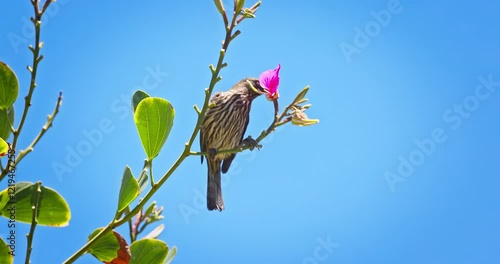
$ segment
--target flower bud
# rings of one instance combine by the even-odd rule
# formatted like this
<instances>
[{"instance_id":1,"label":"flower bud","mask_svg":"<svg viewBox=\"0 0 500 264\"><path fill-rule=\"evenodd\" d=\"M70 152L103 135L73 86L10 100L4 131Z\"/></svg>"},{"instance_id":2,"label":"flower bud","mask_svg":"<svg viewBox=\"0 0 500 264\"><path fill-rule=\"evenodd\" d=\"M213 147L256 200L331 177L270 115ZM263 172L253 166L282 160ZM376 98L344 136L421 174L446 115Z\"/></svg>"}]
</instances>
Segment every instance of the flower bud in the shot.
<instances>
[{"instance_id":1,"label":"flower bud","mask_svg":"<svg viewBox=\"0 0 500 264\"><path fill-rule=\"evenodd\" d=\"M292 124L299 126L306 126L313 125L319 123L319 119L309 119L305 113L301 110L297 108L294 108L294 111L292 117Z\"/></svg>"},{"instance_id":2,"label":"flower bud","mask_svg":"<svg viewBox=\"0 0 500 264\"><path fill-rule=\"evenodd\" d=\"M225 12L225 11L222 0L214 0L214 2L220 14L224 16Z\"/></svg>"}]
</instances>

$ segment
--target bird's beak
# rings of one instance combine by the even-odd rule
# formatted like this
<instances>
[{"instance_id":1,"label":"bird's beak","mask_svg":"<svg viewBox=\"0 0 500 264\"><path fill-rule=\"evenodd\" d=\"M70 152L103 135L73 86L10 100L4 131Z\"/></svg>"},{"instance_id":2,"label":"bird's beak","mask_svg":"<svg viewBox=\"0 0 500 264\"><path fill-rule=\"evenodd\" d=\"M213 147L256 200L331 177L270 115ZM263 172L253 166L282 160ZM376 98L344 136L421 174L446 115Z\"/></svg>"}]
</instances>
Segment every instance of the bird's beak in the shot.
<instances>
[{"instance_id":1,"label":"bird's beak","mask_svg":"<svg viewBox=\"0 0 500 264\"><path fill-rule=\"evenodd\" d=\"M260 91L254 87L251 81L247 80L247 82L250 86L253 91L258 94L267 94L264 92Z\"/></svg>"}]
</instances>

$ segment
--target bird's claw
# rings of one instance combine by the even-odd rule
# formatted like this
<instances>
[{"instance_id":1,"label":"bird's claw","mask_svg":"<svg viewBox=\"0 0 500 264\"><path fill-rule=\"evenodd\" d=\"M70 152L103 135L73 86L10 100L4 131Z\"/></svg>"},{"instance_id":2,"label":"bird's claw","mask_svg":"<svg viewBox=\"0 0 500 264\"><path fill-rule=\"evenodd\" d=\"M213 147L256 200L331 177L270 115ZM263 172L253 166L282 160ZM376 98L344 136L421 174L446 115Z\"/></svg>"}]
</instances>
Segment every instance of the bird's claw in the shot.
<instances>
[{"instance_id":1,"label":"bird's claw","mask_svg":"<svg viewBox=\"0 0 500 264\"><path fill-rule=\"evenodd\" d=\"M249 146L249 148L252 152L256 147L259 151L262 146L263 145L258 144L258 142L250 136L249 136L243 140L242 143L242 147L247 146Z\"/></svg>"}]
</instances>

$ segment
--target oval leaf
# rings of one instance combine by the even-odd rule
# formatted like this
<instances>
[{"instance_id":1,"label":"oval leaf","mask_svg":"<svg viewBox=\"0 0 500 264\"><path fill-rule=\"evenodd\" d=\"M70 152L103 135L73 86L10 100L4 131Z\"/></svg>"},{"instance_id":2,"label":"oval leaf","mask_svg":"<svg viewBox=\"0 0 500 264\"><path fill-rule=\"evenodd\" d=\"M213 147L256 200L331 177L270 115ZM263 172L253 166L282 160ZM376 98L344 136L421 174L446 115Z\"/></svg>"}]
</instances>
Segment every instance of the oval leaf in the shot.
<instances>
[{"instance_id":1,"label":"oval leaf","mask_svg":"<svg viewBox=\"0 0 500 264\"><path fill-rule=\"evenodd\" d=\"M239 14L244 5L245 1L246 0L237 0L236 3L234 11L235 11L235 14Z\"/></svg>"},{"instance_id":2,"label":"oval leaf","mask_svg":"<svg viewBox=\"0 0 500 264\"><path fill-rule=\"evenodd\" d=\"M14 122L14 108L15 107L11 106L8 108L4 109L0 109L0 138L7 140L11 133L11 128Z\"/></svg>"},{"instance_id":3,"label":"oval leaf","mask_svg":"<svg viewBox=\"0 0 500 264\"><path fill-rule=\"evenodd\" d=\"M149 160L151 160L156 157L159 153L169 134L172 127L175 113L175 111L171 104L166 99L152 97L148 97L140 101L134 114L134 120L144 149Z\"/></svg>"},{"instance_id":4,"label":"oval leaf","mask_svg":"<svg viewBox=\"0 0 500 264\"><path fill-rule=\"evenodd\" d=\"M32 219L32 206L35 198L36 190L36 185L30 182L20 182L7 188L0 192L0 204L4 206L0 211L0 215L7 218L10 218L12 214L15 214L15 220L19 222L31 223ZM54 190L45 186L41 186L40 200L37 221L38 219L38 225L55 226L59 227L68 225L71 215L69 207L66 201Z\"/></svg>"},{"instance_id":5,"label":"oval leaf","mask_svg":"<svg viewBox=\"0 0 500 264\"><path fill-rule=\"evenodd\" d=\"M138 90L133 94L132 99L132 104L131 102L132 109L132 113L135 113L137 107L140 102L141 101L146 98L150 97L150 95L145 92L141 90Z\"/></svg>"},{"instance_id":6,"label":"oval leaf","mask_svg":"<svg viewBox=\"0 0 500 264\"><path fill-rule=\"evenodd\" d=\"M168 251L168 247L166 243L160 240L154 239L141 239L132 243L130 248L131 254L131 259L130 264L139 264L143 263L158 264L162 264L166 258Z\"/></svg>"},{"instance_id":7,"label":"oval leaf","mask_svg":"<svg viewBox=\"0 0 500 264\"><path fill-rule=\"evenodd\" d=\"M7 143L4 139L0 138L0 157L2 157L6 155L7 155L8 151L9 151L9 147ZM1 199L0 200L0 205L1 203ZM1 205L0 208L2 208ZM0 197L1 198L1 195Z\"/></svg>"},{"instance_id":8,"label":"oval leaf","mask_svg":"<svg viewBox=\"0 0 500 264\"><path fill-rule=\"evenodd\" d=\"M170 264L172 260L173 260L177 253L177 248L178 247L174 246L168 251L164 264Z\"/></svg>"},{"instance_id":9,"label":"oval leaf","mask_svg":"<svg viewBox=\"0 0 500 264\"><path fill-rule=\"evenodd\" d=\"M4 63L0 61L0 109L8 109L16 100L18 96L18 92L19 88L18 80L14 72L10 68L9 66Z\"/></svg>"},{"instance_id":10,"label":"oval leaf","mask_svg":"<svg viewBox=\"0 0 500 264\"><path fill-rule=\"evenodd\" d=\"M123 263L128 263L130 256L127 244L125 240L120 234L113 230L112 232L108 232L102 236L99 240L94 243L88 251L91 254L99 260L103 262L109 262L113 263L113 261L120 263L119 260L127 260ZM88 242L99 233L104 228L98 228L92 232L92 234L88 238Z\"/></svg>"},{"instance_id":11,"label":"oval leaf","mask_svg":"<svg viewBox=\"0 0 500 264\"><path fill-rule=\"evenodd\" d=\"M223 1L221 0L214 0L214 2L220 14L224 16L225 14L224 6L223 5Z\"/></svg>"},{"instance_id":12,"label":"oval leaf","mask_svg":"<svg viewBox=\"0 0 500 264\"><path fill-rule=\"evenodd\" d=\"M15 253L15 240L10 240L14 242L13 243L12 247L14 247L13 249L10 248L5 241L1 238L0 239L0 263L10 264L13 263L13 258Z\"/></svg>"},{"instance_id":13,"label":"oval leaf","mask_svg":"<svg viewBox=\"0 0 500 264\"><path fill-rule=\"evenodd\" d=\"M137 181L132 174L131 170L129 166L126 166L125 170L123 174L121 186L119 195L118 208L118 212L120 212L124 209L138 196L140 191L139 189L139 185Z\"/></svg>"},{"instance_id":14,"label":"oval leaf","mask_svg":"<svg viewBox=\"0 0 500 264\"><path fill-rule=\"evenodd\" d=\"M299 101L303 99L307 93L310 87L308 86L306 86L303 90L298 93L292 104L294 105L299 103Z\"/></svg>"}]
</instances>

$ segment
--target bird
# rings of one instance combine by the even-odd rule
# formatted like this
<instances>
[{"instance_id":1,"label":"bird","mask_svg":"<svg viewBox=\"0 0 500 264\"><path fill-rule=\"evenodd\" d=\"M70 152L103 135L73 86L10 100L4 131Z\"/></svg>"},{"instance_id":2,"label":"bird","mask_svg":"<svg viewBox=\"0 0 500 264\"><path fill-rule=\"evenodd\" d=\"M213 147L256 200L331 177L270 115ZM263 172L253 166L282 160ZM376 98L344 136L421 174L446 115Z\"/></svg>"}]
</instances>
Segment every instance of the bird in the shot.
<instances>
[{"instance_id":1,"label":"bird","mask_svg":"<svg viewBox=\"0 0 500 264\"><path fill-rule=\"evenodd\" d=\"M204 116L200 129L200 148L202 152L209 153L205 157L207 161L208 172L207 189L207 209L211 211L215 210L222 211L224 208L221 185L221 172L226 174L237 153L217 153L217 151L233 149L238 147L245 143L252 144L258 144L249 137L244 140L243 137L249 123L249 117L252 101L260 95L265 93L266 89L261 86L257 78L249 77L241 80L227 91L214 93L209 101L209 107ZM204 156L201 156L201 163L203 163ZM256 90L252 89L252 85Z\"/></svg>"}]
</instances>

